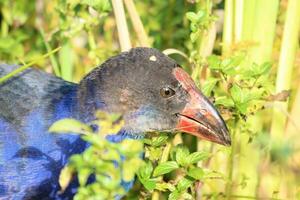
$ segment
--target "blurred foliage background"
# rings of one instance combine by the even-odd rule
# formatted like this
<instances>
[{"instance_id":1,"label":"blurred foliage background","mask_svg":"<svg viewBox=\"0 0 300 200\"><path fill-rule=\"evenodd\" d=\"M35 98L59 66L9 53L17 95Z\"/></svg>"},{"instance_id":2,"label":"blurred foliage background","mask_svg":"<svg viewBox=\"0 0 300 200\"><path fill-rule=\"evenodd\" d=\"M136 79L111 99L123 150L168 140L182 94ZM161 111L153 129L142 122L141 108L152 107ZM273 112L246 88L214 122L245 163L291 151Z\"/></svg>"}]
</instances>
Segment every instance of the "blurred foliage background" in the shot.
<instances>
[{"instance_id":1,"label":"blurred foliage background","mask_svg":"<svg viewBox=\"0 0 300 200\"><path fill-rule=\"evenodd\" d=\"M299 134L300 100L300 54L299 47L300 1L296 0L158 0L139 1L135 0L135 5L148 38L149 45L167 53L176 60L190 73L204 93L217 105L229 126L233 141L232 148L227 148L180 134L150 150L157 154L147 157L155 166L166 146L171 145L185 144L191 152L198 151L210 152L213 156L198 163L198 167L205 168L223 174L222 178L218 177L202 178L193 183L195 191L185 188L184 193L193 193L193 198L202 199L237 199L300 199L300 138ZM36 0L0 0L0 62L24 64L35 60L34 67L39 68L69 81L78 82L85 74L108 58L120 52L119 37L112 3L108 0L54 0L50 1ZM157 190L163 199L167 194L174 193L169 187L160 190L156 188L149 193L137 182L128 198L146 198L152 195L152 199L157 199ZM129 16L130 9L125 12L132 46L139 46L143 44L134 28L134 21ZM47 59L37 59L58 46L62 47L57 54L53 54ZM163 178L169 183L176 185L176 181L168 181L181 174L176 170ZM181 198L191 198L184 194ZM170 156L170 160L178 161Z\"/></svg>"}]
</instances>

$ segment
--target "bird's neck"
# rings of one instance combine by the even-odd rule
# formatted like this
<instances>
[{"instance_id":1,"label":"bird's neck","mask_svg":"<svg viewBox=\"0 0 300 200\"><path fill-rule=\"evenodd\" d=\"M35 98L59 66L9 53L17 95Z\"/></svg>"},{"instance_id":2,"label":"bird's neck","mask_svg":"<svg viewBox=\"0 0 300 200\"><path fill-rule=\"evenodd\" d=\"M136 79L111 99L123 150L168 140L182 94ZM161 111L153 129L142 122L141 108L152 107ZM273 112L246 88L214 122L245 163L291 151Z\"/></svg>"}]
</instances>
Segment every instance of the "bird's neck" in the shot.
<instances>
[{"instance_id":1,"label":"bird's neck","mask_svg":"<svg viewBox=\"0 0 300 200\"><path fill-rule=\"evenodd\" d=\"M105 104L101 101L99 97L96 97L94 92L93 87L88 87L83 91L80 85L72 85L65 88L65 93L62 99L56 104L55 109L55 115L54 120L56 121L65 118L73 118L82 122L89 124L95 120L95 112L98 110L103 110ZM142 138L142 134L135 134L131 131L126 130L122 129L119 133L107 136L107 139L112 142L120 142L125 139L129 138L134 139L138 139Z\"/></svg>"}]
</instances>

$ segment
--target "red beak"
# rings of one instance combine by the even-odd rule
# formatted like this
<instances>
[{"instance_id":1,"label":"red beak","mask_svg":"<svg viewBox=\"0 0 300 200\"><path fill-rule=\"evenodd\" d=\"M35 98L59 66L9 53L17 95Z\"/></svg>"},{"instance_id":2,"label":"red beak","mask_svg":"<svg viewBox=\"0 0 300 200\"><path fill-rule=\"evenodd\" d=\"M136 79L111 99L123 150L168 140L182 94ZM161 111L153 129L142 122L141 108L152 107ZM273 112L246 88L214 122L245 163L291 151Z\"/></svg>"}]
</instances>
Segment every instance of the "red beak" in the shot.
<instances>
[{"instance_id":1,"label":"red beak","mask_svg":"<svg viewBox=\"0 0 300 200\"><path fill-rule=\"evenodd\" d=\"M177 125L177 130L191 134L203 139L211 141L220 144L228 146L232 145L230 137L229 132L224 121L216 109L211 103L200 91L196 86L194 82L188 74L181 68L177 67L178 68L174 68L173 73L178 81L180 82L183 88L187 91L190 96L189 102L186 105L182 112L177 114L179 118L179 121Z\"/></svg>"}]
</instances>

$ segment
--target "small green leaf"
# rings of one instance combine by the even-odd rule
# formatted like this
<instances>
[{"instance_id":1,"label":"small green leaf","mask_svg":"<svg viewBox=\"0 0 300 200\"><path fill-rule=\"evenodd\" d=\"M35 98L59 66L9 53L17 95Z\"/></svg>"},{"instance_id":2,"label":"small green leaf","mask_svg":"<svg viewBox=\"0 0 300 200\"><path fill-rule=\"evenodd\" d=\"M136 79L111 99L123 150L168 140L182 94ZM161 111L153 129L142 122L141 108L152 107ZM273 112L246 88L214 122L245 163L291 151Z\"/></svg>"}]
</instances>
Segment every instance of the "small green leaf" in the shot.
<instances>
[{"instance_id":1,"label":"small green leaf","mask_svg":"<svg viewBox=\"0 0 300 200\"><path fill-rule=\"evenodd\" d=\"M219 97L215 99L215 105L222 105L226 107L234 107L234 103L233 100L225 96L221 96L223 97Z\"/></svg>"},{"instance_id":2,"label":"small green leaf","mask_svg":"<svg viewBox=\"0 0 300 200\"><path fill-rule=\"evenodd\" d=\"M189 176L197 180L201 180L203 178L204 174L204 172L202 168L196 167L191 169L190 169L187 174Z\"/></svg>"},{"instance_id":3,"label":"small green leaf","mask_svg":"<svg viewBox=\"0 0 300 200\"><path fill-rule=\"evenodd\" d=\"M84 134L91 133L92 131L91 127L77 120L69 118L67 118L57 121L53 124L51 126L48 131L50 132L57 133L73 133Z\"/></svg>"},{"instance_id":4,"label":"small green leaf","mask_svg":"<svg viewBox=\"0 0 300 200\"><path fill-rule=\"evenodd\" d=\"M190 193L186 192L182 194L181 193L181 198L185 200L192 200L193 198L193 197Z\"/></svg>"},{"instance_id":5,"label":"small green leaf","mask_svg":"<svg viewBox=\"0 0 300 200\"><path fill-rule=\"evenodd\" d=\"M197 13L197 21L203 20L202 19L206 14L207 13L203 10L199 10Z\"/></svg>"},{"instance_id":6,"label":"small green leaf","mask_svg":"<svg viewBox=\"0 0 300 200\"><path fill-rule=\"evenodd\" d=\"M241 89L238 85L234 84L233 85L230 89L230 92L232 97L234 101L234 102L238 103L243 102L243 93Z\"/></svg>"},{"instance_id":7,"label":"small green leaf","mask_svg":"<svg viewBox=\"0 0 300 200\"><path fill-rule=\"evenodd\" d=\"M265 62L267 63L263 63L263 64L259 66L259 70L258 68L256 72L258 75L263 75L269 72L272 66L273 65L269 62Z\"/></svg>"},{"instance_id":8,"label":"small green leaf","mask_svg":"<svg viewBox=\"0 0 300 200\"><path fill-rule=\"evenodd\" d=\"M119 148L120 151L122 155L127 156L131 156L135 154L138 154L143 152L143 143L141 141L137 140L130 139L127 139L123 140Z\"/></svg>"},{"instance_id":9,"label":"small green leaf","mask_svg":"<svg viewBox=\"0 0 300 200\"><path fill-rule=\"evenodd\" d=\"M194 42L199 38L199 31L197 31L192 33L191 32L190 37L191 41Z\"/></svg>"},{"instance_id":10,"label":"small green leaf","mask_svg":"<svg viewBox=\"0 0 300 200\"><path fill-rule=\"evenodd\" d=\"M221 67L221 61L219 57L215 55L212 55L207 58L208 66L209 68L213 70L217 70L221 69L222 65Z\"/></svg>"},{"instance_id":11,"label":"small green leaf","mask_svg":"<svg viewBox=\"0 0 300 200\"><path fill-rule=\"evenodd\" d=\"M175 186L174 185L170 183L162 182L163 183L158 183L156 184L156 188L154 188L160 191L165 191L167 190L172 191L176 190Z\"/></svg>"},{"instance_id":12,"label":"small green leaf","mask_svg":"<svg viewBox=\"0 0 300 200\"><path fill-rule=\"evenodd\" d=\"M210 157L210 154L206 152L195 152L191 154L187 157L188 164L193 164L206 159Z\"/></svg>"},{"instance_id":13,"label":"small green leaf","mask_svg":"<svg viewBox=\"0 0 300 200\"><path fill-rule=\"evenodd\" d=\"M168 200L176 200L180 199L180 193L176 190L173 191L173 193L172 191L168 197Z\"/></svg>"},{"instance_id":14,"label":"small green leaf","mask_svg":"<svg viewBox=\"0 0 300 200\"><path fill-rule=\"evenodd\" d=\"M193 181L187 178L183 178L178 182L177 187L178 191L181 192L186 191L193 183Z\"/></svg>"},{"instance_id":15,"label":"small green leaf","mask_svg":"<svg viewBox=\"0 0 300 200\"><path fill-rule=\"evenodd\" d=\"M154 179L148 179L146 180L140 180L144 187L149 191L151 191L155 189L156 187L156 180Z\"/></svg>"},{"instance_id":16,"label":"small green leaf","mask_svg":"<svg viewBox=\"0 0 300 200\"><path fill-rule=\"evenodd\" d=\"M62 193L68 186L72 179L73 175L73 174L75 171L73 167L69 165L66 165L61 171L59 177L59 184L61 188Z\"/></svg>"},{"instance_id":17,"label":"small green leaf","mask_svg":"<svg viewBox=\"0 0 300 200\"><path fill-rule=\"evenodd\" d=\"M247 110L249 106L249 103L247 102L245 103L240 103L236 104L236 106L240 112L240 113L245 114L247 113Z\"/></svg>"},{"instance_id":18,"label":"small green leaf","mask_svg":"<svg viewBox=\"0 0 300 200\"><path fill-rule=\"evenodd\" d=\"M187 12L186 15L187 19L188 19L192 22L193 22L197 21L198 17L196 13L192 12Z\"/></svg>"},{"instance_id":19,"label":"small green leaf","mask_svg":"<svg viewBox=\"0 0 300 200\"><path fill-rule=\"evenodd\" d=\"M176 158L175 158L178 164L182 166L185 166L187 162L187 157L188 157L190 153L187 147L182 145L178 145L176 148Z\"/></svg>"},{"instance_id":20,"label":"small green leaf","mask_svg":"<svg viewBox=\"0 0 300 200\"><path fill-rule=\"evenodd\" d=\"M78 172L78 179L80 186L84 186L86 184L87 180L91 174L92 173L91 169L87 168L82 168L84 169L80 169Z\"/></svg>"},{"instance_id":21,"label":"small green leaf","mask_svg":"<svg viewBox=\"0 0 300 200\"><path fill-rule=\"evenodd\" d=\"M178 164L174 161L168 161L166 162L160 163L154 170L153 175L154 177L169 173L170 172L174 170L179 168Z\"/></svg>"},{"instance_id":22,"label":"small green leaf","mask_svg":"<svg viewBox=\"0 0 300 200\"><path fill-rule=\"evenodd\" d=\"M156 185L156 180L152 179L150 179L151 175L153 171L153 167L151 162L147 162L139 168L137 175L140 181L147 190L150 191L154 189L155 189Z\"/></svg>"},{"instance_id":23,"label":"small green leaf","mask_svg":"<svg viewBox=\"0 0 300 200\"><path fill-rule=\"evenodd\" d=\"M148 138L144 139L144 143L145 143L152 146L157 147L158 147L166 143L169 138L170 137L166 134L160 134L160 135L156 137L152 137L151 139Z\"/></svg>"},{"instance_id":24,"label":"small green leaf","mask_svg":"<svg viewBox=\"0 0 300 200\"><path fill-rule=\"evenodd\" d=\"M153 167L151 162L148 162L146 163L140 167L139 172L138 170L138 175L140 179L144 179L145 180L150 179L151 175L153 171Z\"/></svg>"},{"instance_id":25,"label":"small green leaf","mask_svg":"<svg viewBox=\"0 0 300 200\"><path fill-rule=\"evenodd\" d=\"M140 167L142 163L141 159L137 158L133 158L129 160L125 160L123 164L124 168L123 169L123 180L127 182L131 181L133 180L135 175Z\"/></svg>"},{"instance_id":26,"label":"small green leaf","mask_svg":"<svg viewBox=\"0 0 300 200\"><path fill-rule=\"evenodd\" d=\"M213 89L216 85L219 80L220 79L213 78L209 78L211 79L206 80L201 89L202 89L203 94L207 96L211 96L210 95Z\"/></svg>"}]
</instances>

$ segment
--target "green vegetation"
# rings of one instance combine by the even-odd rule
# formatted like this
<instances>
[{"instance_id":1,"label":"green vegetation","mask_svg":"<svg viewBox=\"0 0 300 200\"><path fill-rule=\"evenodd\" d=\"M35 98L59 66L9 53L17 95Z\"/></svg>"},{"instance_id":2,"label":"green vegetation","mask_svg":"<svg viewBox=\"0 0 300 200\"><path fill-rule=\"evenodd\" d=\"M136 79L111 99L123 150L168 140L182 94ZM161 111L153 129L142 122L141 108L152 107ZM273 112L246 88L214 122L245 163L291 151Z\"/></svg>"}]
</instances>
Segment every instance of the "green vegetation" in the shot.
<instances>
[{"instance_id":1,"label":"green vegetation","mask_svg":"<svg viewBox=\"0 0 300 200\"><path fill-rule=\"evenodd\" d=\"M230 129L232 140L232 148L224 147L179 133L174 136L162 133L158 133L142 140L126 140L119 144L112 144L106 141L104 133L115 133L123 125L118 115L109 116L104 113L97 113L101 127L107 127L96 133L87 126L71 119L58 122L52 126L52 132L66 132L70 131L82 134L82 138L92 144L82 155L74 155L66 168L62 171L60 180L63 189L68 185L71 174L77 173L81 185L75 199L108 199L126 193L119 185L121 179L129 180L136 175L138 179L134 187L124 199L196 199L200 198L209 199L300 199L300 179L299 170L300 164L299 109L300 67L299 58L300 0L176 0L163 1L159 0L141 1L124 0L126 19L121 15L113 13L113 4L108 0L88 0L18 1L0 0L1 29L0 34L0 62L24 64L24 68L32 65L61 77L66 80L77 82L95 66L124 49L130 44L133 46L148 45L164 51L179 62L192 76L205 95L209 96L220 111ZM96 181L90 185L86 185L87 179L91 173L96 174ZM128 41L122 46L118 46L120 37ZM119 30L119 35L117 30L118 19L123 21ZM129 30L130 39L120 31ZM53 54L57 47L61 47L57 54ZM118 152L122 152L125 157L121 159ZM42 55L49 56L49 59L41 59ZM128 145L137 147L129 150ZM145 154L145 159L141 159L141 154ZM10 75L0 80L5 81ZM108 152L102 155L97 152ZM115 164L121 167L115 169Z\"/></svg>"}]
</instances>

